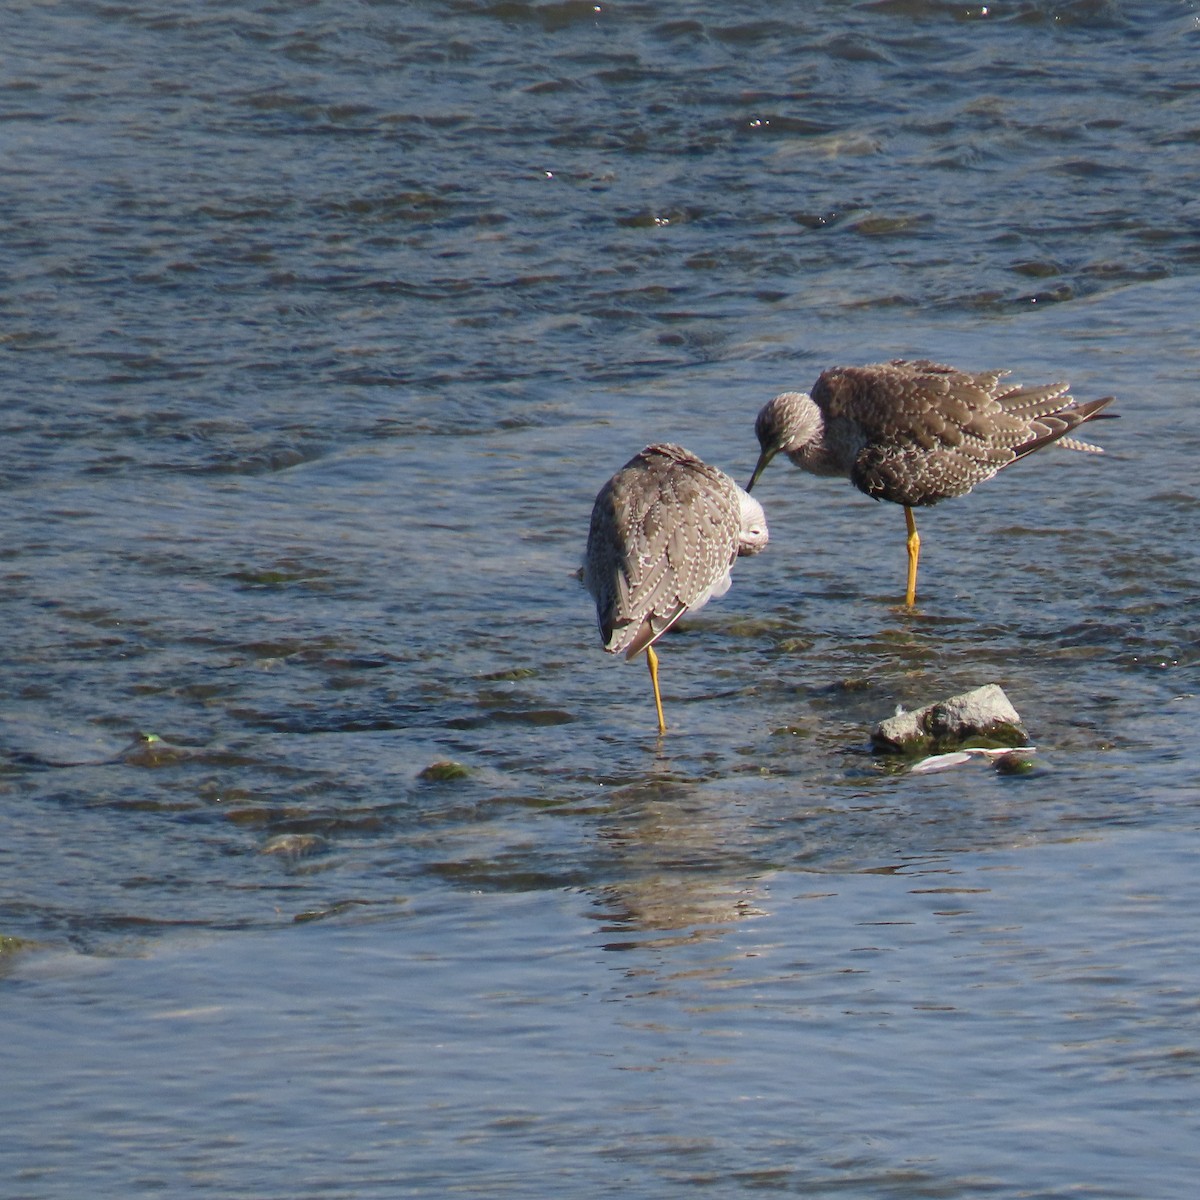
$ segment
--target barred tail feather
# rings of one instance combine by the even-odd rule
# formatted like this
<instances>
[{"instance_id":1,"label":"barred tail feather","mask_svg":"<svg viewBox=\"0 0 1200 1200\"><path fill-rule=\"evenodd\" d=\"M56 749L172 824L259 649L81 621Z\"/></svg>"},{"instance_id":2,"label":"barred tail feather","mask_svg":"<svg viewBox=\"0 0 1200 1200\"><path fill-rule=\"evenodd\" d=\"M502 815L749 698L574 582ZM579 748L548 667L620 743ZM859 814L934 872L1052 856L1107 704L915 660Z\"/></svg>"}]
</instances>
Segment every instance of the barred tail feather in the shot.
<instances>
[{"instance_id":1,"label":"barred tail feather","mask_svg":"<svg viewBox=\"0 0 1200 1200\"><path fill-rule=\"evenodd\" d=\"M1105 453L1104 449L1100 446L1071 437L1063 437L1058 440L1058 445L1065 449L1095 454L1101 454Z\"/></svg>"}]
</instances>

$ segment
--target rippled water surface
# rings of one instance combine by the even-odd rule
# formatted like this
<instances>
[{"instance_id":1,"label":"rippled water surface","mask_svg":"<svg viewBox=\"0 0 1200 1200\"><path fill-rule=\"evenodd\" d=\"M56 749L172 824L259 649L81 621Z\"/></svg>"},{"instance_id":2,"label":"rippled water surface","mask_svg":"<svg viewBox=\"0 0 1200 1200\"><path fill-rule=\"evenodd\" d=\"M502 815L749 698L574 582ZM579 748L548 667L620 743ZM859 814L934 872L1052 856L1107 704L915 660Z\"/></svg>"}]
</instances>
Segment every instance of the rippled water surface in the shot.
<instances>
[{"instance_id":1,"label":"rippled water surface","mask_svg":"<svg viewBox=\"0 0 1200 1200\"><path fill-rule=\"evenodd\" d=\"M6 1031L0 1167L14 1196L442 1197L727 1195L1191 1198L1200 1166L1200 1016L1197 548L1200 15L1193 3L540 4L10 4L0 69L0 373L0 665L0 1003ZM575 579L593 497L606 478L649 440L676 440L745 482L756 457L753 414L777 390L808 387L825 365L923 355L1116 398L1120 419L1093 426L1105 457L1045 451L959 500L924 512L920 607L904 612L901 511L778 463L756 488L771 521L771 548L737 566L732 590L663 640L667 737L657 739L646 669L601 654L589 599ZM1031 772L1007 776L979 762L925 776L871 755L868 734L880 718L990 681L1002 684L1038 747Z\"/></svg>"}]
</instances>

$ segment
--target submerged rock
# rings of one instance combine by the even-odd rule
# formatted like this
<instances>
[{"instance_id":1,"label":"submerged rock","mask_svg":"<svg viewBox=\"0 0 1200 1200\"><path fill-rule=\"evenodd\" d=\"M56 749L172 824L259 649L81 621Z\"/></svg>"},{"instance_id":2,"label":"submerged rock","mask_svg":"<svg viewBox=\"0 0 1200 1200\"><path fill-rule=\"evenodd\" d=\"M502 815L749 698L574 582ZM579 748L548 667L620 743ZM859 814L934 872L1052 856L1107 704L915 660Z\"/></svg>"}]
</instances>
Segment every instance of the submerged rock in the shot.
<instances>
[{"instance_id":1,"label":"submerged rock","mask_svg":"<svg viewBox=\"0 0 1200 1200\"><path fill-rule=\"evenodd\" d=\"M152 768L173 765L191 758L191 753L183 748L166 742L155 733L139 733L129 747L121 755L119 759L129 765Z\"/></svg>"},{"instance_id":2,"label":"submerged rock","mask_svg":"<svg viewBox=\"0 0 1200 1200\"><path fill-rule=\"evenodd\" d=\"M270 838L260 849L260 854L277 856L296 859L316 854L326 848L326 841L318 835L301 833L287 833Z\"/></svg>"},{"instance_id":3,"label":"submerged rock","mask_svg":"<svg viewBox=\"0 0 1200 1200\"><path fill-rule=\"evenodd\" d=\"M448 760L442 760L431 764L419 772L418 778L425 781L436 782L454 781L469 778L470 770L463 764Z\"/></svg>"},{"instance_id":4,"label":"submerged rock","mask_svg":"<svg viewBox=\"0 0 1200 1200\"><path fill-rule=\"evenodd\" d=\"M20 952L37 948L40 944L27 938L14 935L0 935L0 960Z\"/></svg>"},{"instance_id":5,"label":"submerged rock","mask_svg":"<svg viewBox=\"0 0 1200 1200\"><path fill-rule=\"evenodd\" d=\"M1019 716L1002 689L997 684L989 684L968 692L910 711L901 710L894 716L879 723L872 733L872 744L875 751L907 754L951 752L970 743L983 746L1022 747L1028 745L1028 737L1021 724Z\"/></svg>"}]
</instances>

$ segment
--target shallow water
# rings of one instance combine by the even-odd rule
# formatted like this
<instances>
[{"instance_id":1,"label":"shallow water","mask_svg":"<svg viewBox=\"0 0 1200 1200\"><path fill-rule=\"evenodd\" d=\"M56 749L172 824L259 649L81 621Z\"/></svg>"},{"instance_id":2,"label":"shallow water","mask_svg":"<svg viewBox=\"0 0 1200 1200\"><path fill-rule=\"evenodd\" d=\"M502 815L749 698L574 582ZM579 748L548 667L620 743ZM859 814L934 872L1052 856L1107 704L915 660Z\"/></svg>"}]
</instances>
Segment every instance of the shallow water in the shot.
<instances>
[{"instance_id":1,"label":"shallow water","mask_svg":"<svg viewBox=\"0 0 1200 1200\"><path fill-rule=\"evenodd\" d=\"M284 1196L719 1194L1191 1197L1197 1167L1196 768L1196 457L1196 5L874 3L722 7L575 4L22 5L0 68L2 384L0 459L5 703L0 713L0 934L36 944L1 960L8 1088L0 1090L0 1167L20 1197L173 1194ZM744 481L754 463L753 414L778 389L808 386L824 366L901 355L1071 380L1076 396L1117 395L1121 420L1094 425L1104 458L1047 450L959 500L924 512L920 606L904 612L901 510L776 464L756 489L771 520L772 547L735 567L733 589L663 641L667 738L657 739L646 670L604 657L576 570L595 491L647 441L677 440ZM869 729L893 709L999 681L1039 747L1031 774L1007 777L980 763L918 777L870 755ZM461 763L465 778L429 778L440 761Z\"/></svg>"}]
</instances>

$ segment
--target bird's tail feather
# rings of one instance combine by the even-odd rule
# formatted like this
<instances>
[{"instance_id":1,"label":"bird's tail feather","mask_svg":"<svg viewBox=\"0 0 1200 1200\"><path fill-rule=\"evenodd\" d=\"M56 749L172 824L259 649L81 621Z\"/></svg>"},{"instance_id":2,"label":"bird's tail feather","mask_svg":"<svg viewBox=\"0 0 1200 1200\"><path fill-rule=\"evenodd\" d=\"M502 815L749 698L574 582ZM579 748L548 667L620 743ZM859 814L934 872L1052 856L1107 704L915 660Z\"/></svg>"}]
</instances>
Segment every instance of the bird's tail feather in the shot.
<instances>
[{"instance_id":1,"label":"bird's tail feather","mask_svg":"<svg viewBox=\"0 0 1200 1200\"><path fill-rule=\"evenodd\" d=\"M1071 437L1063 437L1058 440L1058 445L1065 449L1095 454L1101 454L1105 453L1104 449L1097 445Z\"/></svg>"}]
</instances>

